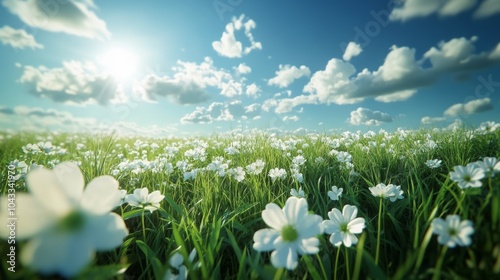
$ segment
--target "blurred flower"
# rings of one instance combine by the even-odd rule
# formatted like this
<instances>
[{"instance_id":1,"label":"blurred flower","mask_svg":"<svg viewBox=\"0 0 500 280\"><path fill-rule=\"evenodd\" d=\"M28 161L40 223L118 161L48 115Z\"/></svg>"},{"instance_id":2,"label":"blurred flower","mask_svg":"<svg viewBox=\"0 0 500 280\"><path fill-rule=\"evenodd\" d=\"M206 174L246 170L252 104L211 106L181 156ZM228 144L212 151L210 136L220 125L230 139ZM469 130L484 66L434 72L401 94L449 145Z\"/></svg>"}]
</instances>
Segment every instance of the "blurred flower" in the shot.
<instances>
[{"instance_id":1,"label":"blurred flower","mask_svg":"<svg viewBox=\"0 0 500 280\"><path fill-rule=\"evenodd\" d=\"M124 237L129 234L122 217L110 211L118 204L121 195L118 189L118 183L112 176L102 176L94 178L84 190L84 178L78 166L71 162L63 162L50 170L40 167L29 172L26 179L29 193L18 193L16 197L17 214L19 221L16 228L16 237L20 240L31 238L22 249L20 259L22 263L43 274L58 273L64 277L74 276L90 263L97 251L111 250L122 244ZM7 238L9 234L8 227L0 227L0 237ZM2 220L6 221L9 214L3 206L0 210L0 216ZM3 197L1 205L7 205L7 197Z\"/></svg>"},{"instance_id":2,"label":"blurred flower","mask_svg":"<svg viewBox=\"0 0 500 280\"><path fill-rule=\"evenodd\" d=\"M442 165L442 161L437 159L432 159L434 160L427 160L425 163L425 165L429 168L433 169L438 168Z\"/></svg>"},{"instance_id":3,"label":"blurred flower","mask_svg":"<svg viewBox=\"0 0 500 280\"><path fill-rule=\"evenodd\" d=\"M400 186L397 186L392 184L386 185L382 183L380 183L374 187L370 187L369 189L373 196L376 197L389 198L392 203L398 199L403 199L403 191L402 191Z\"/></svg>"},{"instance_id":4,"label":"blurred flower","mask_svg":"<svg viewBox=\"0 0 500 280\"><path fill-rule=\"evenodd\" d=\"M346 247L350 247L352 245L357 244L358 238L353 234L358 234L362 232L365 227L365 219L360 217L356 218L358 210L356 206L352 206L347 204L343 207L342 214L339 209L334 208L328 212L328 216L330 220L324 220L322 224L326 233L331 235L329 240L333 245L338 247L343 243Z\"/></svg>"},{"instance_id":5,"label":"blurred flower","mask_svg":"<svg viewBox=\"0 0 500 280\"><path fill-rule=\"evenodd\" d=\"M285 179L287 175L287 173L285 169L279 168L274 168L269 171L269 178L270 176L273 183L276 179Z\"/></svg>"},{"instance_id":6,"label":"blurred flower","mask_svg":"<svg viewBox=\"0 0 500 280\"><path fill-rule=\"evenodd\" d=\"M470 235L474 234L474 230L472 222L468 220L460 221L460 215L448 215L445 220L440 218L436 218L432 221L431 226L433 233L438 235L438 242L443 245L445 245L450 248L454 248L456 245L461 246L468 246L471 244L471 240Z\"/></svg>"},{"instance_id":7,"label":"blurred flower","mask_svg":"<svg viewBox=\"0 0 500 280\"><path fill-rule=\"evenodd\" d=\"M146 187L141 189L135 189L133 193L126 196L125 201L131 206L145 208L143 209L148 210L151 212L155 211L158 208L160 208L160 202L164 199L165 195L161 195L160 191L154 191L149 195L149 191Z\"/></svg>"},{"instance_id":8,"label":"blurred flower","mask_svg":"<svg viewBox=\"0 0 500 280\"><path fill-rule=\"evenodd\" d=\"M292 196L300 198L304 198L305 196L305 194L301 186L298 191L294 188L291 189L290 194Z\"/></svg>"},{"instance_id":9,"label":"blurred flower","mask_svg":"<svg viewBox=\"0 0 500 280\"><path fill-rule=\"evenodd\" d=\"M332 186L332 190L327 193L331 200L336 201L342 196L343 188L339 188L336 186Z\"/></svg>"},{"instance_id":10,"label":"blurred flower","mask_svg":"<svg viewBox=\"0 0 500 280\"><path fill-rule=\"evenodd\" d=\"M315 254L319 252L319 239L316 237L323 232L321 224L322 218L318 215L308 213L308 205L305 198L289 197L285 205L281 210L277 204L271 203L266 205L266 209L262 213L262 217L264 221L270 228L258 230L253 237L254 242L253 248L259 252L274 250L271 254L271 262L275 268L280 268L284 267L291 270L296 268L298 264L298 255L309 254Z\"/></svg>"},{"instance_id":11,"label":"blurred flower","mask_svg":"<svg viewBox=\"0 0 500 280\"><path fill-rule=\"evenodd\" d=\"M457 183L459 187L463 189L471 187L476 188L481 187L483 182L479 181L485 177L484 170L481 168L477 167L477 165L473 163L470 163L466 166L455 166L453 172L450 172L450 179Z\"/></svg>"},{"instance_id":12,"label":"blurred flower","mask_svg":"<svg viewBox=\"0 0 500 280\"><path fill-rule=\"evenodd\" d=\"M500 163L496 157L486 157L482 160L484 161L479 161L475 162L476 166L483 170L483 173L484 171L486 177L494 177L496 173L500 172Z\"/></svg>"}]
</instances>

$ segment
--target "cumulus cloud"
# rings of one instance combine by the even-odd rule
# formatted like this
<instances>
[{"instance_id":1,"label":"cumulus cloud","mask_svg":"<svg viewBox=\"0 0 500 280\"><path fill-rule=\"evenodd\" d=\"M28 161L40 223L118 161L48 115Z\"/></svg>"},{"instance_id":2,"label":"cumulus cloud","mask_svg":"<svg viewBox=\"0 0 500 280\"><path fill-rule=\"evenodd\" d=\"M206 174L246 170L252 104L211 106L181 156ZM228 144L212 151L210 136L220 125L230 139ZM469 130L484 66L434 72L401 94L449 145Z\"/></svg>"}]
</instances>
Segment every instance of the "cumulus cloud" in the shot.
<instances>
[{"instance_id":1,"label":"cumulus cloud","mask_svg":"<svg viewBox=\"0 0 500 280\"><path fill-rule=\"evenodd\" d=\"M308 95L296 96L293 100L283 99L278 102L284 102L283 112L301 104L321 103L352 104L360 102L370 97L381 102L393 102L407 100L417 93L418 89L432 85L441 77L451 75L458 77L466 76L478 70L500 64L500 43L493 51L476 53L474 43L478 40L475 36L468 39L462 37L440 42L437 47L433 47L426 51L421 59L417 60L415 56L416 50L408 47L392 46L383 63L377 70L371 71L367 69L357 72L354 66L349 62L335 58L331 59L323 70L316 71L302 90Z\"/></svg>"},{"instance_id":2,"label":"cumulus cloud","mask_svg":"<svg viewBox=\"0 0 500 280\"><path fill-rule=\"evenodd\" d=\"M361 45L354 42L349 42L343 55L343 60L348 61L353 57L358 56L362 51Z\"/></svg>"},{"instance_id":3,"label":"cumulus cloud","mask_svg":"<svg viewBox=\"0 0 500 280\"><path fill-rule=\"evenodd\" d=\"M454 104L444 111L444 115L450 117L458 116L463 115L470 115L494 109L490 98L484 98L482 99L478 99L470 101L466 103L462 103Z\"/></svg>"},{"instance_id":4,"label":"cumulus cloud","mask_svg":"<svg viewBox=\"0 0 500 280\"><path fill-rule=\"evenodd\" d=\"M184 124L192 123L199 124L208 124L217 121L230 121L244 117L246 109L239 100L228 103L214 102L207 107L198 107L192 112L182 117L180 121Z\"/></svg>"},{"instance_id":5,"label":"cumulus cloud","mask_svg":"<svg viewBox=\"0 0 500 280\"><path fill-rule=\"evenodd\" d=\"M65 103L72 105L83 105L97 103L101 105L105 105L111 103L118 103L124 99L122 90L113 78L100 72L97 66L93 62L65 61L60 68L48 68L44 66L35 67L31 66L23 66L23 73L18 82L26 84L30 87L30 94L44 98L48 98L56 102Z\"/></svg>"},{"instance_id":6,"label":"cumulus cloud","mask_svg":"<svg viewBox=\"0 0 500 280\"><path fill-rule=\"evenodd\" d=\"M34 49L39 48L43 48L44 46L36 41L33 35L29 34L23 29L15 29L9 26L5 26L0 29L0 41L5 45L9 45L15 48L21 49L28 48Z\"/></svg>"},{"instance_id":7,"label":"cumulus cloud","mask_svg":"<svg viewBox=\"0 0 500 280\"><path fill-rule=\"evenodd\" d=\"M360 107L350 113L349 123L353 125L359 125L376 126L380 125L384 123L388 123L393 121L392 117L386 113L378 111L373 111L369 109Z\"/></svg>"},{"instance_id":8,"label":"cumulus cloud","mask_svg":"<svg viewBox=\"0 0 500 280\"><path fill-rule=\"evenodd\" d=\"M422 17L428 16L433 14L437 14L441 16L451 16L456 15L472 8L476 4L477 0L404 0L400 1L400 5L393 9L390 15L390 19L395 21L398 20L405 21L413 18Z\"/></svg>"},{"instance_id":9,"label":"cumulus cloud","mask_svg":"<svg viewBox=\"0 0 500 280\"><path fill-rule=\"evenodd\" d=\"M422 124L432 124L442 122L446 120L446 118L442 117L432 117L426 116L422 118L421 121Z\"/></svg>"},{"instance_id":10,"label":"cumulus cloud","mask_svg":"<svg viewBox=\"0 0 500 280\"><path fill-rule=\"evenodd\" d=\"M275 85L282 88L287 87L295 80L305 76L309 76L311 72L307 66L301 65L298 69L296 66L284 65L279 65L279 70L275 72L276 76L270 79L268 82L269 85Z\"/></svg>"},{"instance_id":11,"label":"cumulus cloud","mask_svg":"<svg viewBox=\"0 0 500 280\"><path fill-rule=\"evenodd\" d=\"M225 57L234 58L238 58L248 54L255 49L262 49L262 45L260 42L256 42L251 32L256 26L256 24L251 18L244 22L245 17L242 13L239 18L233 17L231 22L226 25L226 29L223 33L220 41L216 41L212 42L212 46L215 51L220 55ZM250 42L250 46L243 48L242 42L237 40L234 32L244 29L244 33Z\"/></svg>"},{"instance_id":12,"label":"cumulus cloud","mask_svg":"<svg viewBox=\"0 0 500 280\"><path fill-rule=\"evenodd\" d=\"M474 17L477 18L486 18L494 15L500 13L500 1L496 0L484 0L480 5L478 9L474 12Z\"/></svg>"},{"instance_id":13,"label":"cumulus cloud","mask_svg":"<svg viewBox=\"0 0 500 280\"><path fill-rule=\"evenodd\" d=\"M110 37L110 32L107 30L106 23L96 15L93 11L96 7L92 0L79 1L75 0L57 1L23 0L6 0L2 3L10 12L16 15L26 24L32 27L54 32L62 32L73 35L85 37L93 39L104 39Z\"/></svg>"},{"instance_id":14,"label":"cumulus cloud","mask_svg":"<svg viewBox=\"0 0 500 280\"><path fill-rule=\"evenodd\" d=\"M159 77L155 75L149 75L135 85L134 92L144 100L152 102L156 102L156 97L161 96L169 97L175 102L179 104L198 104L206 101L211 97L208 93L208 88L214 88L218 90L221 95L232 98L244 94L257 94L255 86L250 85L245 91L244 77L237 80L226 70L214 67L212 58L205 57L204 61L199 64L192 62L177 61L177 66L173 68L174 73L173 76L165 76Z\"/></svg>"}]
</instances>

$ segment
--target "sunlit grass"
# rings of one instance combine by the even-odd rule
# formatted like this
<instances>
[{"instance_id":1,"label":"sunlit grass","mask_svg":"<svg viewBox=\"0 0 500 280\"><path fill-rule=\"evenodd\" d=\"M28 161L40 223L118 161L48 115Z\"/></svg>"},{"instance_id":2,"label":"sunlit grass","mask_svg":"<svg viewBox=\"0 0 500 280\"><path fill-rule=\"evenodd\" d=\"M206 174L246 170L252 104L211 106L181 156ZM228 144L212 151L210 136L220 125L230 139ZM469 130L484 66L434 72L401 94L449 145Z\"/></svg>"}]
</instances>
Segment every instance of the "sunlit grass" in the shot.
<instances>
[{"instance_id":1,"label":"sunlit grass","mask_svg":"<svg viewBox=\"0 0 500 280\"><path fill-rule=\"evenodd\" d=\"M486 157L500 157L500 131L484 133L460 128L454 131L425 130L367 134L349 133L338 135L319 134L279 136L262 133L247 135L235 133L195 139L149 139L57 134L3 134L0 146L2 173L1 186L3 196L7 193L6 167L14 160L23 161L28 165L32 163L50 168L62 161L78 162L87 182L100 175L113 175L130 195L135 189L147 187L150 192L158 190L165 196L157 210L152 212L124 204L115 210L125 221L130 233L116 251L98 254L93 265L81 273L80 279L116 277L120 279L163 279L167 268L178 274L178 268L172 268L168 261L176 252L182 255L190 279L259 279L294 278L330 279L361 278L427 279L435 274L437 262L442 277L458 279L496 278L500 272L500 175L484 179L482 188L461 190L450 178L449 174L455 166L468 164ZM320 236L320 250L318 254L299 257L299 266L293 271L273 268L269 253L260 253L253 249L253 236L256 231L266 227L260 215L269 202L282 207L289 196L291 188L304 190L310 211L326 219L328 211L349 204L358 207L358 216L366 219L366 229L358 236L359 243L349 248L332 246L326 234ZM471 246L451 248L444 251L430 229L431 220L453 214L472 221L475 230ZM246 173L244 181L238 182L229 172L222 177L206 168L218 155L228 162L228 168L245 167L261 158L265 163L263 172L257 175ZM399 185L405 196L394 202L384 201L372 195L368 189L380 183ZM5 276L15 280L44 278L17 262L16 273L7 272L7 263L2 263ZM23 152L23 146L49 140L55 148L47 152ZM300 154L307 160L299 167L304 179L302 184L292 178L293 158ZM286 179L273 181L268 174L272 168L284 168L287 172ZM327 194L334 185L344 189L339 201L332 201ZM424 162L433 159L442 159L442 165L432 170ZM196 178L185 180L184 171L197 170ZM16 182L18 192L27 191L22 178ZM346 152L353 158L344 162L337 152ZM183 161L192 166L183 171L177 163ZM1 242L2 254L7 250L7 242ZM188 257L194 249L196 253L191 262ZM233 154L227 147L232 147L240 151ZM165 167L167 162L172 165L172 171Z\"/></svg>"}]
</instances>

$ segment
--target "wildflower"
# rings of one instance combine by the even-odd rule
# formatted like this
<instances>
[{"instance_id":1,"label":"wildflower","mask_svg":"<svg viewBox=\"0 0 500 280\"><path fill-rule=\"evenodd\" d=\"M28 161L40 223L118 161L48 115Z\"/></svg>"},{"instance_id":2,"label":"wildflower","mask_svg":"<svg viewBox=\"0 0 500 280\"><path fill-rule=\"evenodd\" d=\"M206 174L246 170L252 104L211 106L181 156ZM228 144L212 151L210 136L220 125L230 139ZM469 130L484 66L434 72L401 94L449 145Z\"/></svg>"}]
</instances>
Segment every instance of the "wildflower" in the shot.
<instances>
[{"instance_id":1,"label":"wildflower","mask_svg":"<svg viewBox=\"0 0 500 280\"><path fill-rule=\"evenodd\" d=\"M403 191L402 191L400 186L397 186L392 184L386 185L382 183L380 183L374 187L370 187L369 189L373 196L376 197L389 198L392 203L398 199L403 199Z\"/></svg>"},{"instance_id":2,"label":"wildflower","mask_svg":"<svg viewBox=\"0 0 500 280\"><path fill-rule=\"evenodd\" d=\"M257 175L261 173L262 173L263 169L264 169L265 163L263 160L259 159L252 163L246 166L246 169L249 174Z\"/></svg>"},{"instance_id":3,"label":"wildflower","mask_svg":"<svg viewBox=\"0 0 500 280\"><path fill-rule=\"evenodd\" d=\"M152 212L158 208L160 208L160 202L164 199L165 195L161 195L160 191L154 191L149 195L149 191L146 187L141 189L135 189L133 193L126 196L125 200L130 206L139 207L143 208Z\"/></svg>"},{"instance_id":4,"label":"wildflower","mask_svg":"<svg viewBox=\"0 0 500 280\"><path fill-rule=\"evenodd\" d=\"M474 234L474 230L472 222L468 220L460 221L460 215L448 215L445 220L440 218L436 218L432 221L431 226L433 233L438 235L438 242L443 245L445 245L450 248L454 248L456 245L461 246L468 246L471 244L471 240L470 235Z\"/></svg>"},{"instance_id":5,"label":"wildflower","mask_svg":"<svg viewBox=\"0 0 500 280\"><path fill-rule=\"evenodd\" d=\"M332 190L327 193L331 200L333 201L337 201L342 196L343 188L339 188L336 186L332 186Z\"/></svg>"},{"instance_id":6,"label":"wildflower","mask_svg":"<svg viewBox=\"0 0 500 280\"><path fill-rule=\"evenodd\" d=\"M500 163L496 157L486 157L482 160L484 161L479 161L475 162L476 166L483 170L483 173L484 171L486 177L494 177L496 173L500 172Z\"/></svg>"},{"instance_id":7,"label":"wildflower","mask_svg":"<svg viewBox=\"0 0 500 280\"><path fill-rule=\"evenodd\" d=\"M450 179L457 183L459 187L463 189L471 187L476 188L481 187L483 182L479 181L485 177L484 170L477 167L475 163L470 163L466 166L455 166L453 172L450 172Z\"/></svg>"},{"instance_id":8,"label":"wildflower","mask_svg":"<svg viewBox=\"0 0 500 280\"><path fill-rule=\"evenodd\" d=\"M353 234L358 234L362 232L365 227L365 219L360 217L356 218L358 210L356 206L347 205L343 206L342 213L338 209L334 208L328 212L328 216L331 220L324 220L322 224L326 233L331 235L329 240L333 245L338 247L343 243L346 247L350 247L352 245L357 244L358 238Z\"/></svg>"},{"instance_id":9,"label":"wildflower","mask_svg":"<svg viewBox=\"0 0 500 280\"><path fill-rule=\"evenodd\" d=\"M429 168L433 169L438 168L442 165L442 161L437 159L432 159L434 160L427 160L425 163L425 165Z\"/></svg>"},{"instance_id":10,"label":"wildflower","mask_svg":"<svg viewBox=\"0 0 500 280\"><path fill-rule=\"evenodd\" d=\"M315 254L319 252L319 239L316 237L323 232L321 224L322 218L318 215L308 213L308 205L305 198L289 197L285 205L281 210L277 204L271 203L266 205L266 209L262 213L262 217L264 221L270 228L258 230L253 237L254 242L253 247L257 252L274 250L271 255L271 262L275 267L280 268L285 267L290 270L295 269L298 264L298 255L309 254Z\"/></svg>"},{"instance_id":11,"label":"wildflower","mask_svg":"<svg viewBox=\"0 0 500 280\"><path fill-rule=\"evenodd\" d=\"M167 268L165 275L164 276L164 280L169 280L174 279L172 280L183 279L187 279L188 273L188 271L185 265L183 265L184 260L182 256L179 252L177 252L173 254L169 260L169 264L171 268ZM189 255L189 261L192 262L196 256L197 251L194 248ZM177 271L177 273L173 273L172 268Z\"/></svg>"},{"instance_id":12,"label":"wildflower","mask_svg":"<svg viewBox=\"0 0 500 280\"><path fill-rule=\"evenodd\" d=\"M287 173L285 169L279 168L274 168L269 171L269 178L270 176L273 183L276 179L285 179L287 175Z\"/></svg>"},{"instance_id":13,"label":"wildflower","mask_svg":"<svg viewBox=\"0 0 500 280\"><path fill-rule=\"evenodd\" d=\"M118 215L110 211L117 205L120 199L120 192L118 188L118 183L112 176L102 176L95 178L84 188L84 177L76 164L69 162L63 162L51 170L41 167L28 172L26 180L29 192L16 194L18 220L16 231L16 239L21 240L31 238L21 252L20 259L23 264L43 274L60 273L64 278L74 276L90 263L97 251L111 250L121 245L128 231L122 218ZM8 215L7 207L1 207L0 216L2 220L7 220ZM7 238L9 234L8 227L0 227L0 237ZM7 197L3 197L1 205L7 205Z\"/></svg>"},{"instance_id":14,"label":"wildflower","mask_svg":"<svg viewBox=\"0 0 500 280\"><path fill-rule=\"evenodd\" d=\"M292 196L300 198L304 198L305 196L305 194L301 186L298 191L294 188L291 189L290 194Z\"/></svg>"}]
</instances>

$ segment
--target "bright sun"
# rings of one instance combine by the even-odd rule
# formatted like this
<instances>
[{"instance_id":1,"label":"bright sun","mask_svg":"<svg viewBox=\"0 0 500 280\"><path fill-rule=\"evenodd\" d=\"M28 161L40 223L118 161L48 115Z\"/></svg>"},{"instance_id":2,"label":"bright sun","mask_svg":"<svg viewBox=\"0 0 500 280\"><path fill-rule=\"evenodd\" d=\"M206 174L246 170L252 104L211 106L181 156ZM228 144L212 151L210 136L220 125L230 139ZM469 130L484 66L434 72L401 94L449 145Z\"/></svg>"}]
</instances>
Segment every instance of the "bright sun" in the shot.
<instances>
[{"instance_id":1,"label":"bright sun","mask_svg":"<svg viewBox=\"0 0 500 280\"><path fill-rule=\"evenodd\" d=\"M99 57L99 61L103 66L106 72L118 80L123 80L129 78L133 76L136 70L137 64L137 59L135 55L131 52L125 49L121 48L114 48L105 53Z\"/></svg>"}]
</instances>

